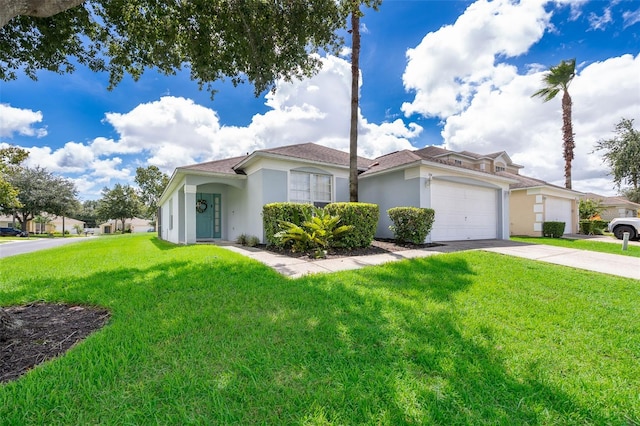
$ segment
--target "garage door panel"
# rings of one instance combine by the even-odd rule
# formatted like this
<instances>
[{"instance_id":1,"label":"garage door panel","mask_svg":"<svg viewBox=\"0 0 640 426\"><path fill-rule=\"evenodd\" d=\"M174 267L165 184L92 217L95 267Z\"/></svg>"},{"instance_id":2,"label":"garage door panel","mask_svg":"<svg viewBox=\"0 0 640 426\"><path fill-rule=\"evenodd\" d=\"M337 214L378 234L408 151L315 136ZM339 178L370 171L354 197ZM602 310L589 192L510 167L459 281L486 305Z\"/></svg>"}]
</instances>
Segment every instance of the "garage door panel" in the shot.
<instances>
[{"instance_id":1,"label":"garage door panel","mask_svg":"<svg viewBox=\"0 0 640 426\"><path fill-rule=\"evenodd\" d=\"M545 221L552 221L565 222L565 228L563 233L567 234L571 233L573 226L571 207L571 200L567 200L548 197L545 204Z\"/></svg>"},{"instance_id":2,"label":"garage door panel","mask_svg":"<svg viewBox=\"0 0 640 426\"><path fill-rule=\"evenodd\" d=\"M497 190L449 182L432 182L431 191L432 206L436 212L434 224L431 234L432 241L448 241L474 239L492 239L497 237Z\"/></svg>"}]
</instances>

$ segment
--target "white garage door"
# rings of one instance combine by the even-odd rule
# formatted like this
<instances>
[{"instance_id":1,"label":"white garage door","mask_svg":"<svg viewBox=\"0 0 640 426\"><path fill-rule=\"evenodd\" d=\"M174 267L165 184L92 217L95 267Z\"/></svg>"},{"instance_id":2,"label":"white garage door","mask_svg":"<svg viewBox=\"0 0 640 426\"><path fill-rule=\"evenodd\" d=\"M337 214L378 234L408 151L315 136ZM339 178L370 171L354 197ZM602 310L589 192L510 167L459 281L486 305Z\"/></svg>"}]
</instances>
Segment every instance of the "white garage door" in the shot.
<instances>
[{"instance_id":1,"label":"white garage door","mask_svg":"<svg viewBox=\"0 0 640 426\"><path fill-rule=\"evenodd\" d=\"M571 206L571 201L562 199L547 197L545 204L545 221L552 221L565 222L564 234L570 234L573 228Z\"/></svg>"},{"instance_id":2,"label":"white garage door","mask_svg":"<svg viewBox=\"0 0 640 426\"><path fill-rule=\"evenodd\" d=\"M455 183L438 181L432 181L431 186L432 207L435 211L435 219L431 235L432 242L445 241L491 239L497 238L497 191L493 189Z\"/></svg>"}]
</instances>

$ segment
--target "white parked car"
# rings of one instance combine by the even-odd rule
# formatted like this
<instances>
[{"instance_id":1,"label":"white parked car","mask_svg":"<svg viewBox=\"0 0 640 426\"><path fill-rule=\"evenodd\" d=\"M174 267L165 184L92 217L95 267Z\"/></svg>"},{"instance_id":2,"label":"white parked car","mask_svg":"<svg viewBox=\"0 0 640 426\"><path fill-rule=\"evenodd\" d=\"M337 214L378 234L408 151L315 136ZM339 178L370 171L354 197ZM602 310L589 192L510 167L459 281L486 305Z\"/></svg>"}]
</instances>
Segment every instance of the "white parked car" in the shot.
<instances>
[{"instance_id":1,"label":"white parked car","mask_svg":"<svg viewBox=\"0 0 640 426\"><path fill-rule=\"evenodd\" d=\"M623 234L628 231L629 235L630 240L640 239L640 218L635 218L630 217L626 218L615 218L608 224L608 228L611 233L612 231L616 238L623 239Z\"/></svg>"}]
</instances>

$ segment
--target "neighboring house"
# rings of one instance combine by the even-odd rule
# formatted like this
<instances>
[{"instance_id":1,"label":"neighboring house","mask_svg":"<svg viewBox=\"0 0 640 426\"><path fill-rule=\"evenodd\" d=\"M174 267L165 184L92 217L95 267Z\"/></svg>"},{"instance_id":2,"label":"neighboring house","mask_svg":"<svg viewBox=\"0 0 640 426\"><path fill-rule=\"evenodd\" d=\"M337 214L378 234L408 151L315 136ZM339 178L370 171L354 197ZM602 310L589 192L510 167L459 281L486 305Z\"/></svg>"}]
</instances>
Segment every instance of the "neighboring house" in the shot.
<instances>
[{"instance_id":1,"label":"neighboring house","mask_svg":"<svg viewBox=\"0 0 640 426\"><path fill-rule=\"evenodd\" d=\"M509 235L542 236L542 224L547 221L556 221L565 222L565 234L577 233L579 218L578 203L581 192L566 189L538 179L527 177L519 173L523 166L514 163L505 151L484 155L467 151L457 152L431 146L416 152L459 166L492 173L511 179L509 200Z\"/></svg>"},{"instance_id":2,"label":"neighboring house","mask_svg":"<svg viewBox=\"0 0 640 426\"><path fill-rule=\"evenodd\" d=\"M520 175L514 175L507 172L503 174L517 180L517 183L511 185L511 235L542 236L542 227L544 222L552 221L565 222L564 234L573 234L578 232L579 224L579 200L583 193L550 184L544 181Z\"/></svg>"},{"instance_id":3,"label":"neighboring house","mask_svg":"<svg viewBox=\"0 0 640 426\"><path fill-rule=\"evenodd\" d=\"M37 234L59 232L63 232L63 224L64 226L64 230L72 234L76 233L74 226L79 225L84 228L85 222L71 218L58 216L45 223L40 223L30 219L27 223L26 230L30 233ZM0 216L0 227L19 227L19 223L16 218L15 222L12 216Z\"/></svg>"},{"instance_id":4,"label":"neighboring house","mask_svg":"<svg viewBox=\"0 0 640 426\"><path fill-rule=\"evenodd\" d=\"M125 231L129 230L133 233L139 233L148 232L153 229L148 219L136 218L125 220ZM113 219L99 225L99 234L110 234L118 232L122 232L122 220L113 220Z\"/></svg>"},{"instance_id":5,"label":"neighboring house","mask_svg":"<svg viewBox=\"0 0 640 426\"><path fill-rule=\"evenodd\" d=\"M594 193L585 193L582 198L585 199L593 199L591 200L599 201L603 208L603 210L600 214L601 220L609 221L618 217L639 217L640 208L640 204L634 203L621 196L615 196L611 197L599 195Z\"/></svg>"},{"instance_id":6,"label":"neighboring house","mask_svg":"<svg viewBox=\"0 0 640 426\"><path fill-rule=\"evenodd\" d=\"M322 206L328 203L349 200L349 153L310 143L255 151L250 155L176 168L159 202L159 233L161 238L176 243L189 243L217 239L234 240L241 234L255 235L263 241L262 205L273 202L304 202ZM380 208L380 219L377 233L378 237L393 236L388 228L390 222L385 210L398 206L430 207L436 209L436 219L429 239L435 241L474 239L509 238L509 185L516 181L495 172L496 165L507 164L508 156L504 153L491 157L477 159L480 165L476 168L449 158L436 158L432 154L440 154L429 147L422 150L396 152L374 160L358 157L359 178L359 201L378 204Z\"/></svg>"},{"instance_id":7,"label":"neighboring house","mask_svg":"<svg viewBox=\"0 0 640 426\"><path fill-rule=\"evenodd\" d=\"M17 220L14 220L13 216L4 215L0 215L0 227L13 227L18 228L19 224Z\"/></svg>"},{"instance_id":8,"label":"neighboring house","mask_svg":"<svg viewBox=\"0 0 640 426\"><path fill-rule=\"evenodd\" d=\"M39 223L34 220L30 220L27 225L28 232L37 234L44 233L63 232L63 227L65 232L69 232L71 234L76 234L75 226L79 225L84 229L85 222L75 219L67 217L56 216L55 218L45 223Z\"/></svg>"}]
</instances>

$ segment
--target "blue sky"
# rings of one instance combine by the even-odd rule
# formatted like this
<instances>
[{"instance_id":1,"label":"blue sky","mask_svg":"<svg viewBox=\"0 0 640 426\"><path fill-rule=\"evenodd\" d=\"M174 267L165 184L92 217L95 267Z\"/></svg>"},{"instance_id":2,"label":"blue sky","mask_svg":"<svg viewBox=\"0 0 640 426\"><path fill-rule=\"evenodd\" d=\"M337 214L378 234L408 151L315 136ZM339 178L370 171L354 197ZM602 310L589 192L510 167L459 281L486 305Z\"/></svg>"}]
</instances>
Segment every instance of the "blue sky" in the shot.
<instances>
[{"instance_id":1,"label":"blue sky","mask_svg":"<svg viewBox=\"0 0 640 426\"><path fill-rule=\"evenodd\" d=\"M573 113L576 147L573 174L574 190L614 195L616 191L599 154L592 151L596 140L612 137L615 124L623 117L632 118L640 125L640 0L592 1L545 1L541 0L501 1L425 1L385 0L378 12L368 10L362 20L360 154L373 157L393 151L435 145L481 153L506 151L514 162L524 166L520 173L564 186L560 97L546 104L529 96L541 87L543 71L565 59L576 58L578 72L569 90L574 100ZM213 100L183 73L168 78L148 70L138 82L126 79L112 91L107 91L107 77L81 68L66 76L40 71L38 82L22 77L16 81L0 83L0 143L20 146L30 151L29 166L39 165L74 181L82 200L99 198L101 189L119 183L134 184L135 167L154 164L169 174L178 166L243 154L258 149L310 141L348 151L350 70L348 48L341 57L325 56L323 69L314 78L290 83L278 82L276 93L264 93L255 99L251 85L234 87L228 82L216 82L218 92Z\"/></svg>"}]
</instances>

